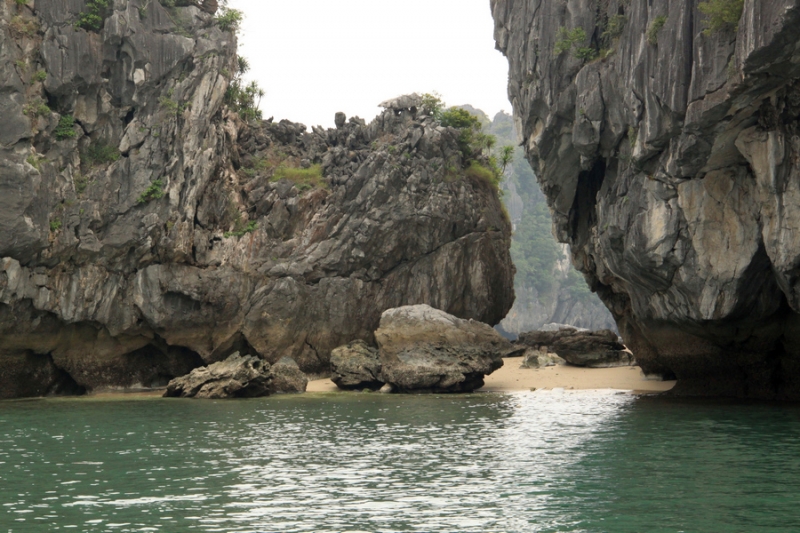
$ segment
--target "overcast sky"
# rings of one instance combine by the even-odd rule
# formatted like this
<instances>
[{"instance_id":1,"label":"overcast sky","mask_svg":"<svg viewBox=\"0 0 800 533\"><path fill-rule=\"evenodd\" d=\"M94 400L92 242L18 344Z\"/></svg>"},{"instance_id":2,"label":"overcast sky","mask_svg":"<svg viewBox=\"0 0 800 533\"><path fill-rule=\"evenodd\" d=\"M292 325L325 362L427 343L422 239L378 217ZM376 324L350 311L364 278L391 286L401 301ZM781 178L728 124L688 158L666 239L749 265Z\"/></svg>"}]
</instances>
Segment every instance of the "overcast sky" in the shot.
<instances>
[{"instance_id":1,"label":"overcast sky","mask_svg":"<svg viewBox=\"0 0 800 533\"><path fill-rule=\"evenodd\" d=\"M394 97L413 92L439 92L448 105L471 104L492 116L500 110L511 111L506 92L508 68L506 60L494 47L492 19L488 0L231 0L229 5L243 11L246 16L240 38L239 54L248 58L252 69L247 78L256 80L267 92L260 106L265 118L286 119L306 124L333 127L334 115L338 110L370 120L380 111L376 104Z\"/></svg>"}]
</instances>

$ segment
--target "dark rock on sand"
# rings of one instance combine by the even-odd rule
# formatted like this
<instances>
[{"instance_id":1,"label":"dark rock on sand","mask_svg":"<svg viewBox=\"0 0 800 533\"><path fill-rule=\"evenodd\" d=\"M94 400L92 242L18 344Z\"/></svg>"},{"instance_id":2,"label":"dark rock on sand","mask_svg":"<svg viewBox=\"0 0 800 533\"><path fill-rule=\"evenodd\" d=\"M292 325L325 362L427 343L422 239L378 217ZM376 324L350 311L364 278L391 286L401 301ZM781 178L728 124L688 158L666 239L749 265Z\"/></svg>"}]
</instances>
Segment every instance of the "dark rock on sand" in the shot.
<instances>
[{"instance_id":1,"label":"dark rock on sand","mask_svg":"<svg viewBox=\"0 0 800 533\"><path fill-rule=\"evenodd\" d=\"M347 390L361 389L379 390L384 384L380 379L381 365L378 350L359 340L333 350L331 357L331 369L332 375L331 379L339 388Z\"/></svg>"}]
</instances>

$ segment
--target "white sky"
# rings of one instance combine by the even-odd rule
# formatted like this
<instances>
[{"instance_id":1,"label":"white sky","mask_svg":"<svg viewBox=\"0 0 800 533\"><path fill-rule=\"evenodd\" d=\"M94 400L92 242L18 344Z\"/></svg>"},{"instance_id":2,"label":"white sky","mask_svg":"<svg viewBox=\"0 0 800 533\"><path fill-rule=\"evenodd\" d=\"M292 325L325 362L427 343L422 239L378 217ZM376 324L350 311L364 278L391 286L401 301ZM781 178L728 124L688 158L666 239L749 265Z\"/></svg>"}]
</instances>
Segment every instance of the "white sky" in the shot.
<instances>
[{"instance_id":1,"label":"white sky","mask_svg":"<svg viewBox=\"0 0 800 533\"><path fill-rule=\"evenodd\" d=\"M506 92L508 68L505 58L494 48L493 29L489 0L230 0L231 7L242 10L246 16L240 36L239 54L249 59L252 68L246 78L256 80L267 92L260 106L265 118L286 119L306 124L333 127L335 112L342 111L349 116L357 115L369 121L381 111L376 104L394 97L414 92L438 92L448 105L470 104L485 111L491 117L500 110L511 111Z\"/></svg>"}]
</instances>

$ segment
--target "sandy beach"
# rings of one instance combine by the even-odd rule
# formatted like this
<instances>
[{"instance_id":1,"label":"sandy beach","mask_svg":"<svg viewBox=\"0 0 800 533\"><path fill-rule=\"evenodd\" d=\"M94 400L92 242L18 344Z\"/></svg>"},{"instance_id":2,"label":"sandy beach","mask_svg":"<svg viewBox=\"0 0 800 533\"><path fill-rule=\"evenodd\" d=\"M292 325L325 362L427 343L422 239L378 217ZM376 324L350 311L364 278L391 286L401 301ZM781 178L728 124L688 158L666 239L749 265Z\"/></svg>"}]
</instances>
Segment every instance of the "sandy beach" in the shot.
<instances>
[{"instance_id":1,"label":"sandy beach","mask_svg":"<svg viewBox=\"0 0 800 533\"><path fill-rule=\"evenodd\" d=\"M602 369L592 369L561 365L539 369L520 369L522 358L506 358L503 367L486 378L486 384L480 391L495 392L509 392L535 389L546 389L563 388L569 390L605 389L626 390L641 393L667 392L675 385L675 381L661 381L649 380L644 377L639 367L625 367ZM330 379L322 379L309 382L307 392L332 392L338 390Z\"/></svg>"}]
</instances>

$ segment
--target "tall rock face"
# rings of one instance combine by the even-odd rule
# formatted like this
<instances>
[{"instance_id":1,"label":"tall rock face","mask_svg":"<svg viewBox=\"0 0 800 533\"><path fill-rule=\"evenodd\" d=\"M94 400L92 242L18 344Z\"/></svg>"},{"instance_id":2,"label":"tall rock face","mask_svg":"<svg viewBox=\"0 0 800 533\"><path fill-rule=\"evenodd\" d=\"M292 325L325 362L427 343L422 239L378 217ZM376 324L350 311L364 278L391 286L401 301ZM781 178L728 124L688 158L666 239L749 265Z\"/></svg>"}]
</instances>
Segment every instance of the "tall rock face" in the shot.
<instances>
[{"instance_id":1,"label":"tall rock face","mask_svg":"<svg viewBox=\"0 0 800 533\"><path fill-rule=\"evenodd\" d=\"M666 2L573 0L492 0L496 42L510 62L509 93L528 157L547 196L558 240L570 244L573 261L612 312L627 343L646 372L678 377L677 393L800 399L800 149L800 3L796 0L746 0L739 22L710 27L696 0Z\"/></svg>"},{"instance_id":2,"label":"tall rock face","mask_svg":"<svg viewBox=\"0 0 800 533\"><path fill-rule=\"evenodd\" d=\"M95 30L76 27L90 8L84 0L29 0L28 5L0 1L0 341L0 397L159 385L238 350L275 362L288 355L306 372L326 371L331 349L355 339L370 340L384 309L423 302L459 316L497 324L513 303L513 267L509 258L510 226L491 182L466 172L456 129L440 127L413 96L386 103L386 111L369 125L359 119L337 120L338 129L307 132L305 126L284 122L245 123L225 106L226 92L238 65L235 34L222 30L213 15L215 1L170 2L180 7L164 7L158 0L113 0Z\"/></svg>"}]
</instances>

